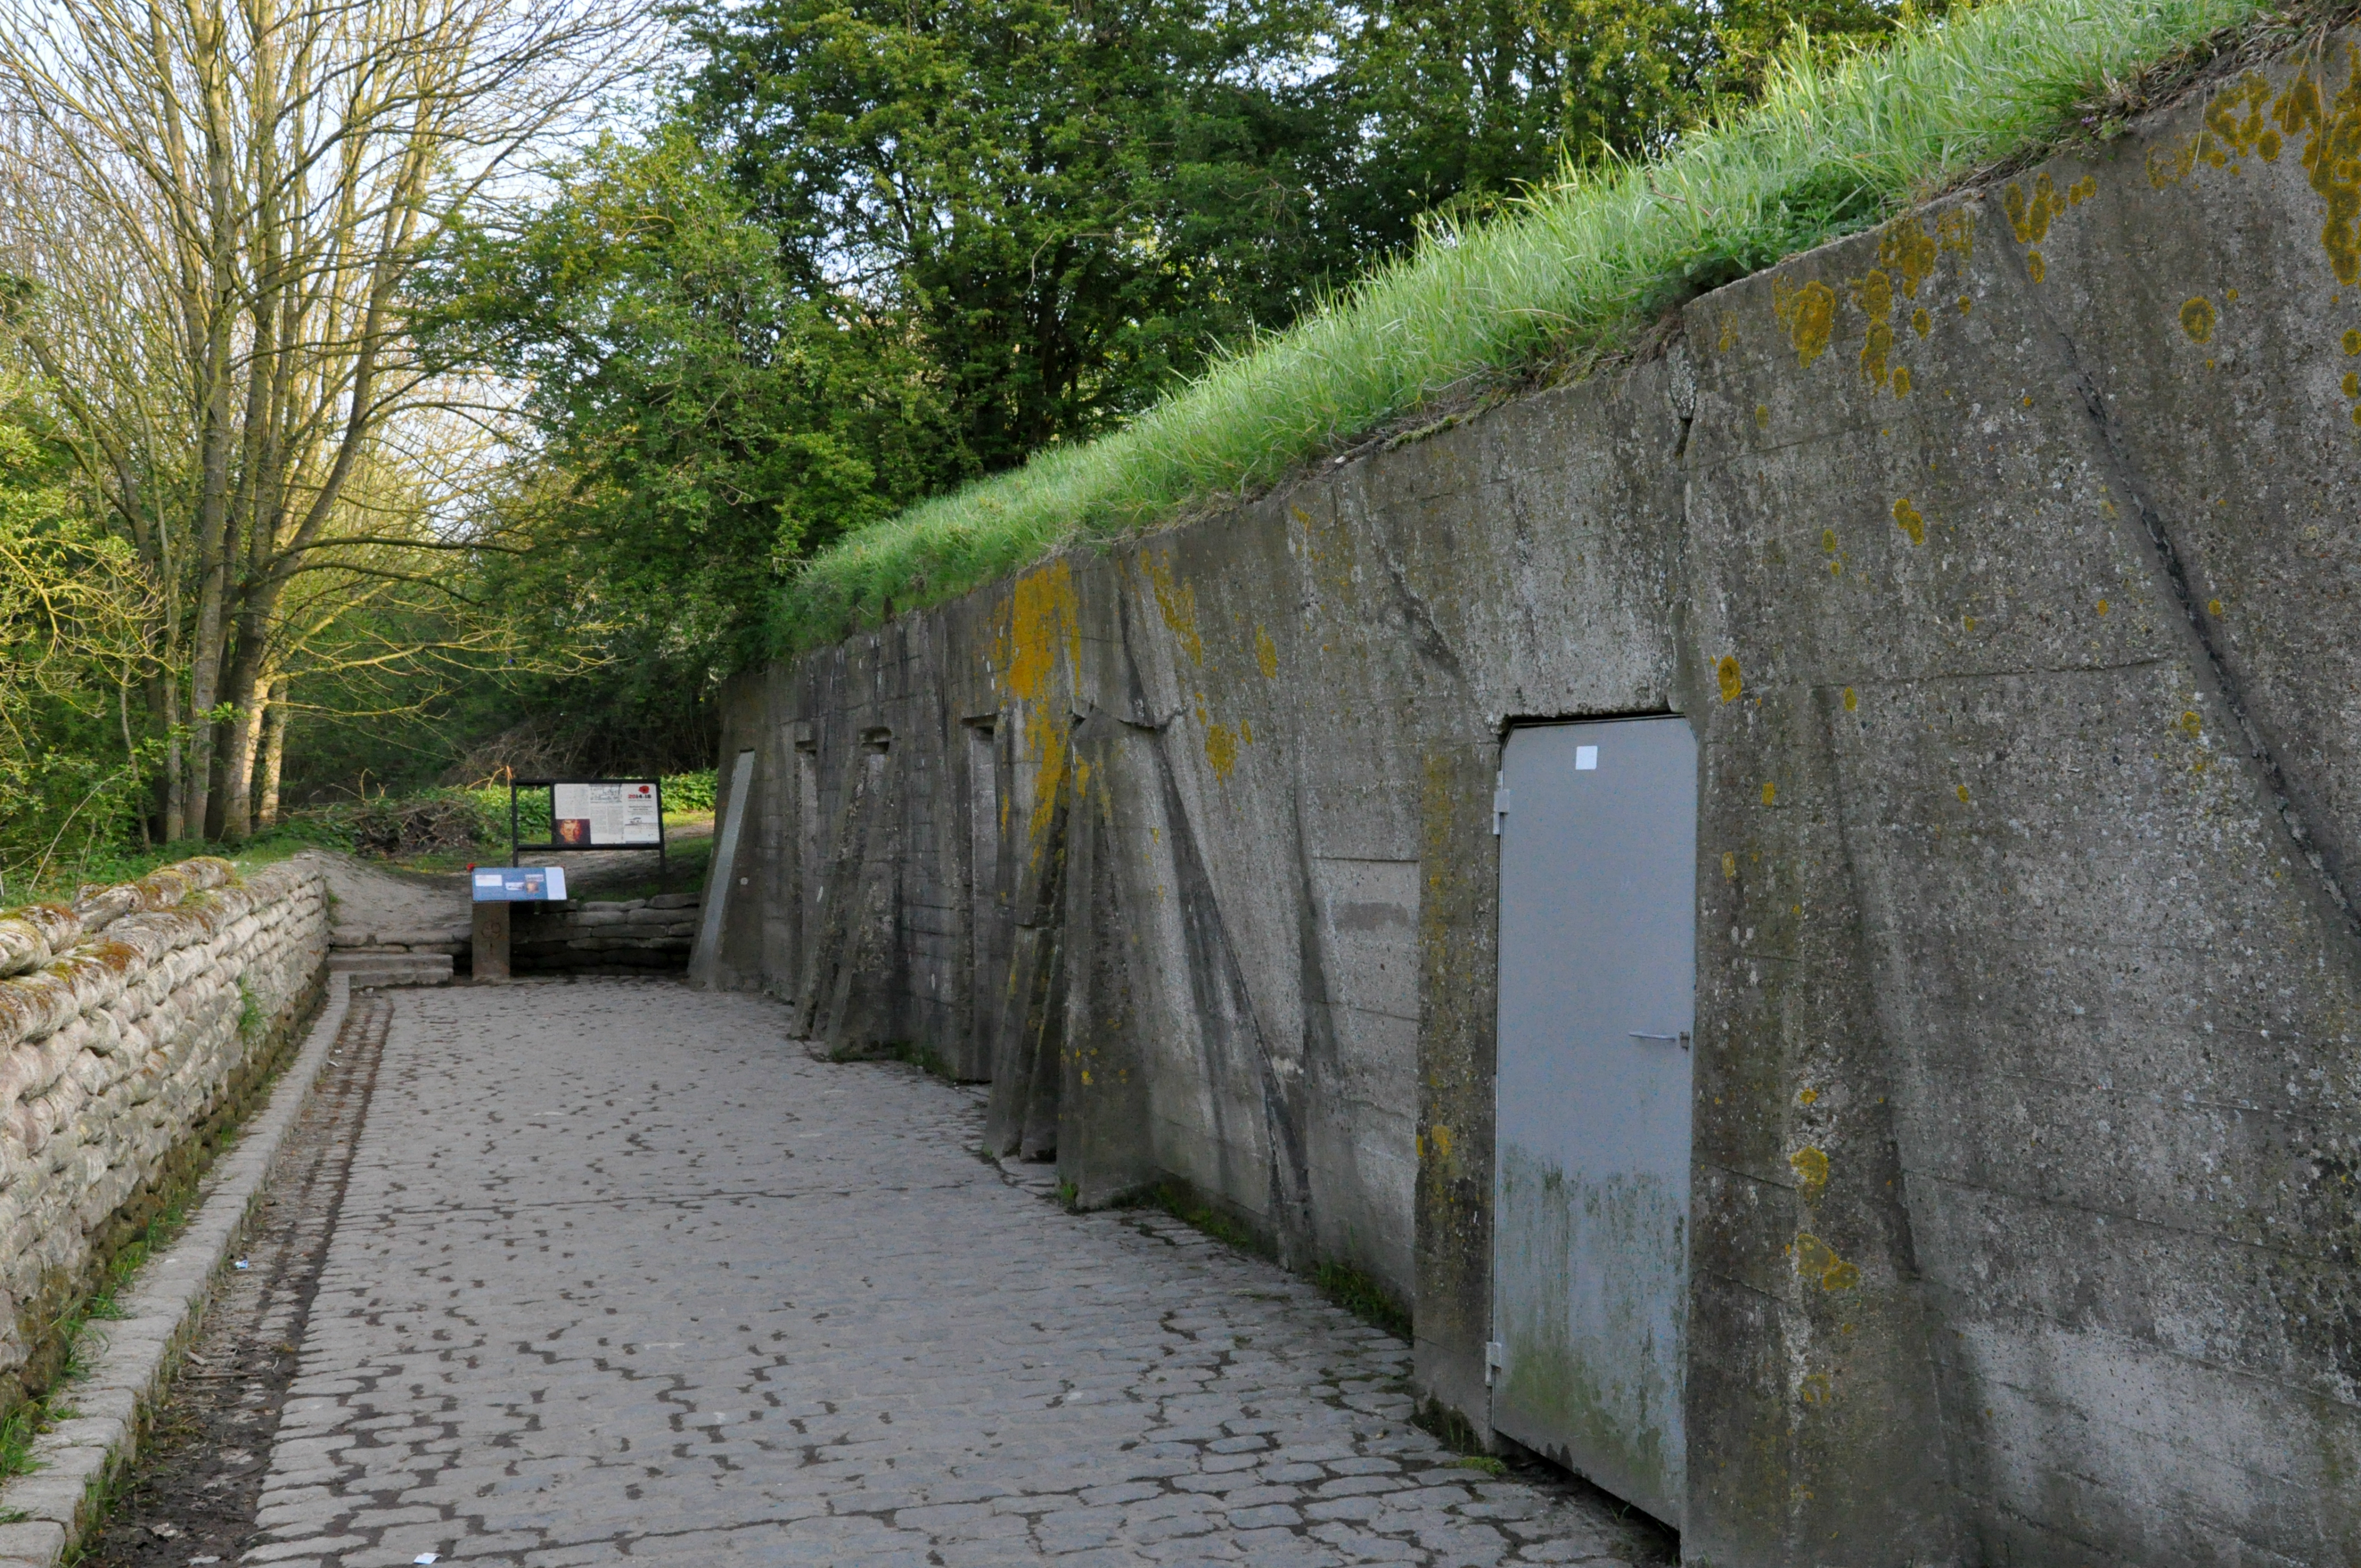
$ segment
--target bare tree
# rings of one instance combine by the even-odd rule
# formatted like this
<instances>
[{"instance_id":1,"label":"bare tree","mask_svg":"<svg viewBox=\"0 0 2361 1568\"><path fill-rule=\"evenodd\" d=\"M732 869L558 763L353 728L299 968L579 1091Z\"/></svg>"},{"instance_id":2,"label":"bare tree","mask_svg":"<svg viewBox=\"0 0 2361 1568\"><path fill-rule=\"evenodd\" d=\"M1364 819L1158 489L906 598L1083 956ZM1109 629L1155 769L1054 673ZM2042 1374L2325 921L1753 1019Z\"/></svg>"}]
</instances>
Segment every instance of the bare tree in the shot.
<instances>
[{"instance_id":1,"label":"bare tree","mask_svg":"<svg viewBox=\"0 0 2361 1568\"><path fill-rule=\"evenodd\" d=\"M421 556L478 546L450 507L453 428L491 409L478 389L423 364L409 335L410 287L445 225L489 192L533 140L557 133L641 54L646 34L634 10L489 0L0 0L0 261L22 280L14 306L19 339L53 387L87 474L161 592L150 712L162 731L178 734L184 682L191 748L166 753L166 831L240 838L249 829L268 700L283 670L290 585L334 564L343 581L432 577Z\"/></svg>"}]
</instances>

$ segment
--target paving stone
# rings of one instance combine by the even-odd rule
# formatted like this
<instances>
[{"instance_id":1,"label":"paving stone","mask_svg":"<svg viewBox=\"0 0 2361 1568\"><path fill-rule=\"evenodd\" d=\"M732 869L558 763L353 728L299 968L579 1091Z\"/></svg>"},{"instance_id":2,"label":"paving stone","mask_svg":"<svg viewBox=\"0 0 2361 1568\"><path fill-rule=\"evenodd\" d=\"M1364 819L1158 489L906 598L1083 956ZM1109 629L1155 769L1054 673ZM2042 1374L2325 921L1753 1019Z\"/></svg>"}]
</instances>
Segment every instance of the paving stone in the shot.
<instances>
[{"instance_id":1,"label":"paving stone","mask_svg":"<svg viewBox=\"0 0 2361 1568\"><path fill-rule=\"evenodd\" d=\"M1572 1488L1477 1479L1410 1420L1409 1350L1272 1267L1156 1214L1066 1214L1038 1168L1005 1172L977 1157L982 1097L894 1065L813 1063L771 1002L621 979L401 992L279 1431L252 1563L372 1568L434 1550L452 1562L575 1568L622 1563L994 1568L1000 1564L1465 1563L1636 1561L1609 1516Z\"/></svg>"}]
</instances>

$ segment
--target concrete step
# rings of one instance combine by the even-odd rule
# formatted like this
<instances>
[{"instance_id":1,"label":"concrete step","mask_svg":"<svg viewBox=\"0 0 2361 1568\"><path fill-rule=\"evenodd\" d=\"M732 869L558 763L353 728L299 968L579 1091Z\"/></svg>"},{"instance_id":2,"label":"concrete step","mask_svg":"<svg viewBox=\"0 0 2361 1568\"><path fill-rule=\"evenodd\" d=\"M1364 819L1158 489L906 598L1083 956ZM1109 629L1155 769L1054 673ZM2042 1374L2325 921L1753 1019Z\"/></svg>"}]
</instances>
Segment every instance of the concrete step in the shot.
<instances>
[{"instance_id":1,"label":"concrete step","mask_svg":"<svg viewBox=\"0 0 2361 1568\"><path fill-rule=\"evenodd\" d=\"M471 941L472 927L464 925L445 928L374 929L353 927L334 927L330 938L333 948L357 948L423 949L433 951L456 951Z\"/></svg>"},{"instance_id":2,"label":"concrete step","mask_svg":"<svg viewBox=\"0 0 2361 1568\"><path fill-rule=\"evenodd\" d=\"M346 973L353 988L450 984L454 977L454 962L451 955L437 953L376 953L361 951L331 951L328 959L329 971Z\"/></svg>"}]
</instances>

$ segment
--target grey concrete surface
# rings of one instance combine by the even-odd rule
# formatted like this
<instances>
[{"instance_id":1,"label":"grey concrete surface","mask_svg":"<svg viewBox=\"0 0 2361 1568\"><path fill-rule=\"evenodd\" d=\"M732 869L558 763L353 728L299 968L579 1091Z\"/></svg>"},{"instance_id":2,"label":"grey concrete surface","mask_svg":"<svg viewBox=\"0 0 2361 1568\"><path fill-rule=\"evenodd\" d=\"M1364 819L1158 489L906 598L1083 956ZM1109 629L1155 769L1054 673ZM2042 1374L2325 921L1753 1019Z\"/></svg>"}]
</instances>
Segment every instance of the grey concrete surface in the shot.
<instances>
[{"instance_id":1,"label":"grey concrete surface","mask_svg":"<svg viewBox=\"0 0 2361 1568\"><path fill-rule=\"evenodd\" d=\"M1680 713L1698 737L1696 1053L1684 1357L1685 1552L1719 1568L2361 1563L2361 1276L2352 1266L2361 1229L2361 35L2280 25L2122 127L1694 299L1633 363L1313 466L1230 510L1061 556L736 683L721 746L755 751L747 849L725 872L762 894L730 916L719 966L737 983L790 997L831 1049L917 1048L993 1084L992 1145L1048 1157L1088 1205L1178 1180L1266 1232L1298 1266L1346 1263L1393 1288L1415 1315L1418 1391L1486 1424L1494 1259L1497 771L1515 724Z\"/></svg>"},{"instance_id":2,"label":"grey concrete surface","mask_svg":"<svg viewBox=\"0 0 2361 1568\"><path fill-rule=\"evenodd\" d=\"M1068 1213L979 1157L980 1097L893 1065L812 1061L774 1003L653 981L590 980L402 992L280 1427L249 1563L382 1565L433 1552L452 1562L872 1564L1626 1562L1644 1547L1582 1497L1467 1469L1408 1420L1408 1347L1333 1308L1303 1283L1160 1217Z\"/></svg>"}]
</instances>

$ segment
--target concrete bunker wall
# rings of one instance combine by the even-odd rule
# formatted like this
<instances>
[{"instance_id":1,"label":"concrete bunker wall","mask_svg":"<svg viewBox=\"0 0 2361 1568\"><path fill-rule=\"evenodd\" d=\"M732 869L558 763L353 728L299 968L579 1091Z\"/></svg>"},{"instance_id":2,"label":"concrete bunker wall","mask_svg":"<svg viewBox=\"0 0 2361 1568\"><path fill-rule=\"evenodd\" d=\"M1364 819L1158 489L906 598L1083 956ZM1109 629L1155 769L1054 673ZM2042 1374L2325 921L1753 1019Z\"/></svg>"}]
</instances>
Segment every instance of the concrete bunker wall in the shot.
<instances>
[{"instance_id":1,"label":"concrete bunker wall","mask_svg":"<svg viewBox=\"0 0 2361 1568\"><path fill-rule=\"evenodd\" d=\"M1677 711L1701 741L1697 1018L1685 1554L1712 1563L2354 1562L2361 1559L2361 50L2345 32L2210 88L2122 135L1697 299L1668 354L1317 474L1223 516L1036 569L739 684L724 741L755 761L719 974L786 995L818 1050L911 1043L992 1089L991 1140L1057 1165L1087 1203L1176 1178L1261 1226L1293 1261L1347 1261L1413 1303L1422 1387L1483 1425L1489 1288L1495 876L1490 801L1501 736L1516 720Z\"/></svg>"}]
</instances>

